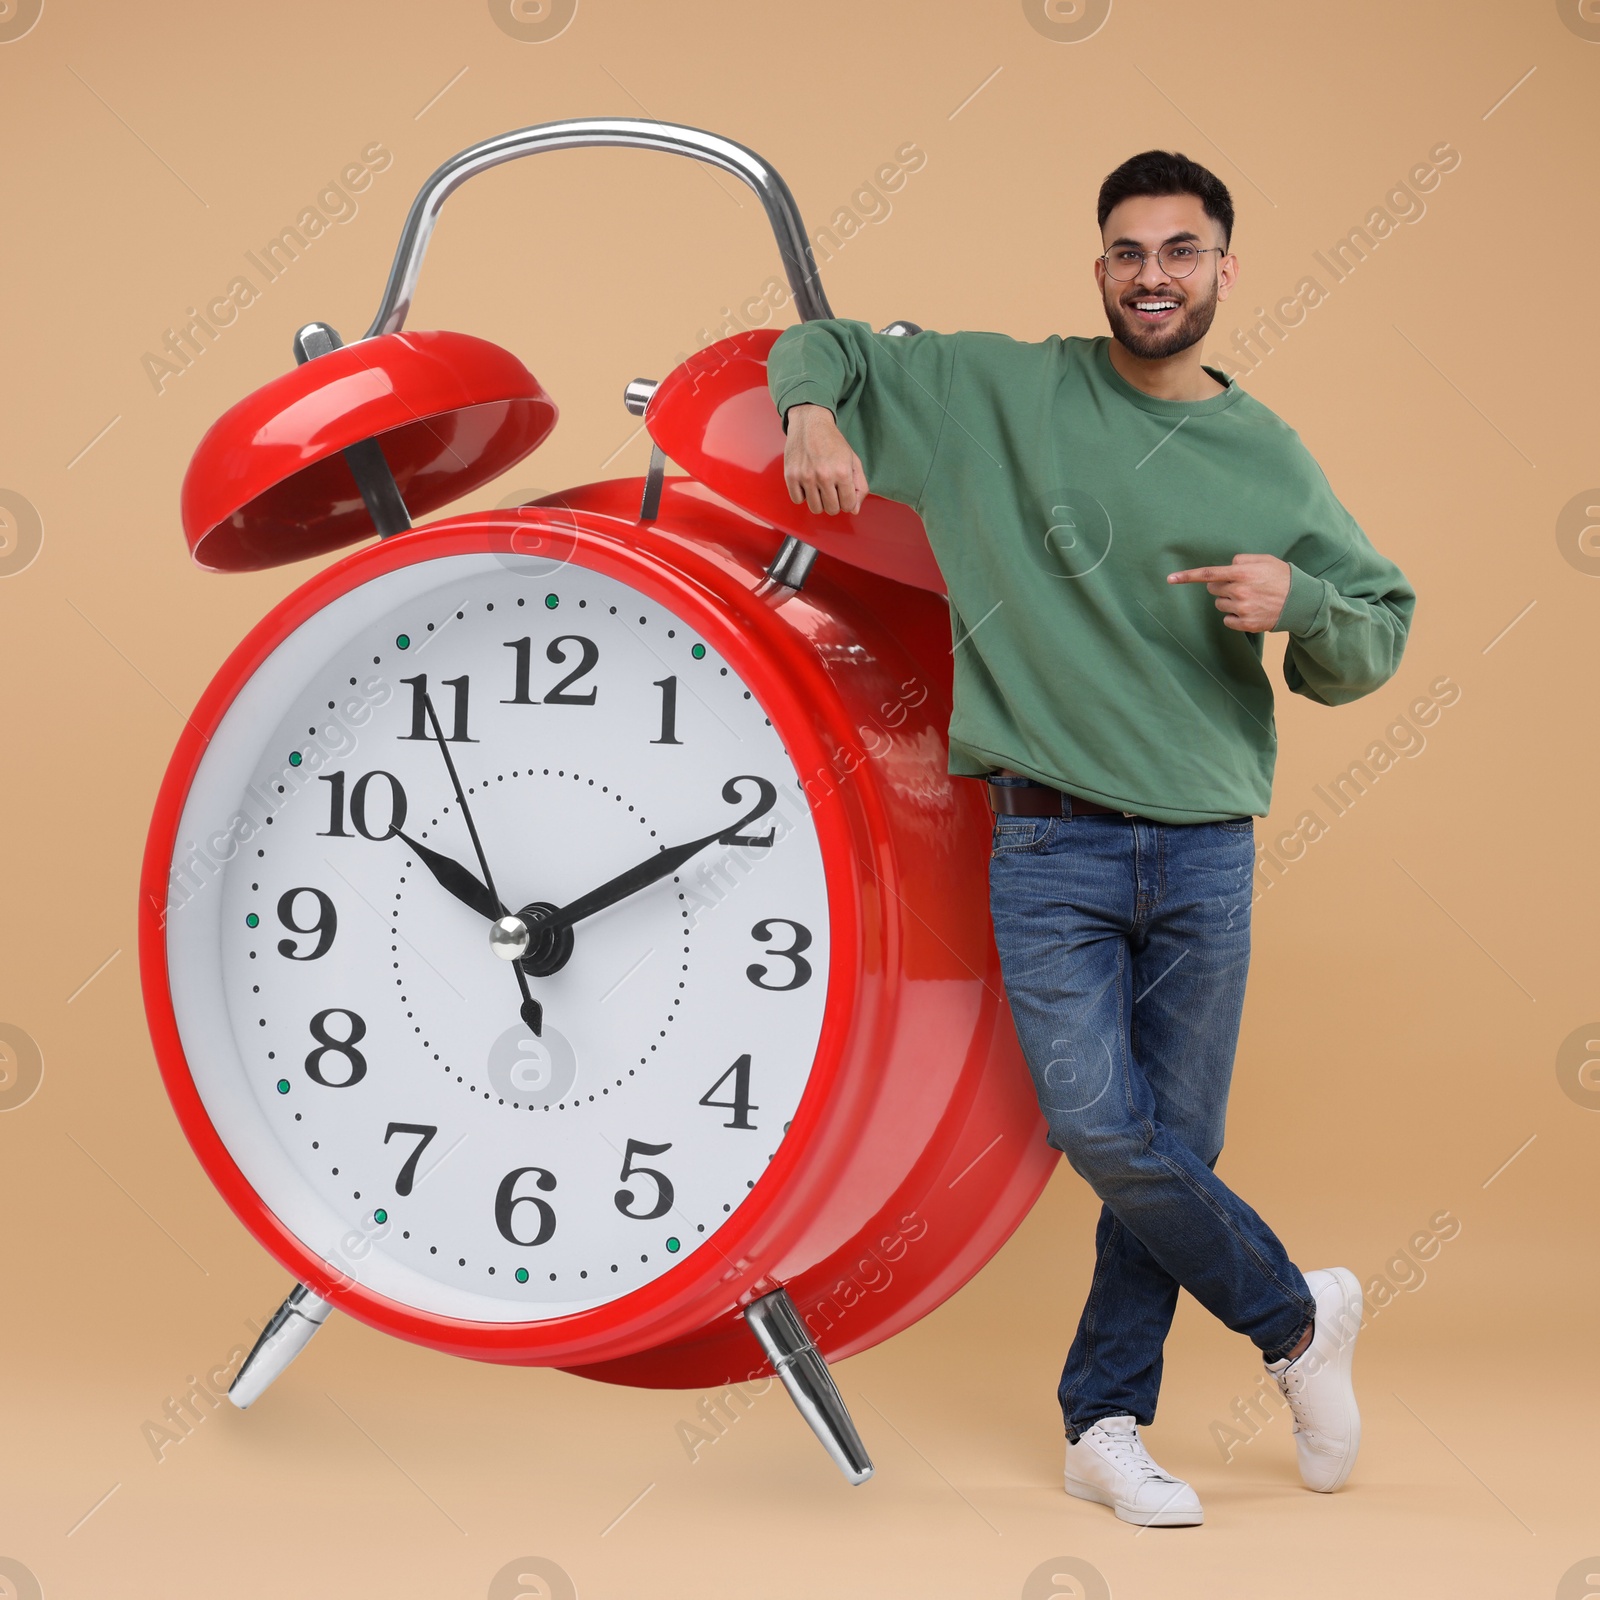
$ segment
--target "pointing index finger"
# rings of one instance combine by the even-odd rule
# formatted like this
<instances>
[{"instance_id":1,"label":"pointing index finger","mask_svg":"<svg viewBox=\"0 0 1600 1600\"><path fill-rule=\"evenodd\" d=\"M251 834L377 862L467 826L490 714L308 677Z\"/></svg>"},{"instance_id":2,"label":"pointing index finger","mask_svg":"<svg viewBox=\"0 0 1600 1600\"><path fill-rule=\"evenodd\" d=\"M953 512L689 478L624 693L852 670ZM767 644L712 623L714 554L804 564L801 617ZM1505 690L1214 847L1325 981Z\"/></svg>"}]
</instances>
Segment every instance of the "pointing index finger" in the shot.
<instances>
[{"instance_id":1,"label":"pointing index finger","mask_svg":"<svg viewBox=\"0 0 1600 1600\"><path fill-rule=\"evenodd\" d=\"M1237 576L1236 569L1232 565L1220 567L1211 566L1184 570L1168 574L1168 583L1221 581Z\"/></svg>"}]
</instances>

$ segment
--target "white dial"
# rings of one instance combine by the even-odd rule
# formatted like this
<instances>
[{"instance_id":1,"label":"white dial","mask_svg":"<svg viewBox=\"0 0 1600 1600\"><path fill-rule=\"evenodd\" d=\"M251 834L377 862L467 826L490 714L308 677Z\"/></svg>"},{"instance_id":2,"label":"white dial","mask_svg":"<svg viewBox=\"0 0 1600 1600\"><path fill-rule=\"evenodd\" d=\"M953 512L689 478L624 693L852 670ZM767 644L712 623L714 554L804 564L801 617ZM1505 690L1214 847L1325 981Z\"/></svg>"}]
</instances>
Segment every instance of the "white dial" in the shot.
<instances>
[{"instance_id":1,"label":"white dial","mask_svg":"<svg viewBox=\"0 0 1600 1600\"><path fill-rule=\"evenodd\" d=\"M420 560L343 594L288 635L237 694L206 749L181 817L165 928L173 1000L186 1058L207 1113L252 1188L298 1239L368 1288L417 1309L484 1322L531 1321L595 1307L636 1289L704 1246L756 1183L783 1138L813 1066L826 997L830 926L821 850L795 770L759 699L690 624L626 584L575 564L547 570L489 553ZM558 936L540 938L538 916L560 912L670 847L710 841L654 883L620 886ZM491 910L523 915L535 938L521 967L493 947Z\"/></svg>"}]
</instances>

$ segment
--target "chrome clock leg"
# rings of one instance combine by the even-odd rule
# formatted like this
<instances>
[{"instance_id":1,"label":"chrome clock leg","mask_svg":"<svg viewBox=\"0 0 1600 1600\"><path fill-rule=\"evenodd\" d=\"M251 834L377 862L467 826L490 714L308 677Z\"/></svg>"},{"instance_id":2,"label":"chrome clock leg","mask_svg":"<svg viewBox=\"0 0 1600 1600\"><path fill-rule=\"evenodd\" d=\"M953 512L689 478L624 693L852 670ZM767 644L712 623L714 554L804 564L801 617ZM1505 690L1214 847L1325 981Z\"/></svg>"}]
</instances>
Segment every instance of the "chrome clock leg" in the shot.
<instances>
[{"instance_id":1,"label":"chrome clock leg","mask_svg":"<svg viewBox=\"0 0 1600 1600\"><path fill-rule=\"evenodd\" d=\"M786 1291L780 1289L751 1302L744 1310L744 1317L807 1423L852 1485L860 1485L875 1471L825 1362Z\"/></svg>"},{"instance_id":2,"label":"chrome clock leg","mask_svg":"<svg viewBox=\"0 0 1600 1600\"><path fill-rule=\"evenodd\" d=\"M230 1387L227 1396L237 1408L246 1409L288 1367L322 1325L332 1305L301 1284L297 1284L269 1321Z\"/></svg>"}]
</instances>

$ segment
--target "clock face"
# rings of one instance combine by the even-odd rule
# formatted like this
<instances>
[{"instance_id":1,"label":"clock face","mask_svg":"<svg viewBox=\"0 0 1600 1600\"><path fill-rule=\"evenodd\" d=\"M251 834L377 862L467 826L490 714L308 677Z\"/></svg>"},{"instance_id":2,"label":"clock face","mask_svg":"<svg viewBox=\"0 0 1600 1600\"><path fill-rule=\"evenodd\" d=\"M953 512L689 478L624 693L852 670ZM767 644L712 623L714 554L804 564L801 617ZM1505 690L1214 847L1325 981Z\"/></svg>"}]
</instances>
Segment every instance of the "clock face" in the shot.
<instances>
[{"instance_id":1,"label":"clock face","mask_svg":"<svg viewBox=\"0 0 1600 1600\"><path fill-rule=\"evenodd\" d=\"M165 932L173 1006L189 1070L213 1126L264 1205L316 1255L368 1288L417 1310L484 1322L527 1322L589 1309L634 1291L709 1243L775 1155L809 1078L822 1023L829 967L829 915L821 849L796 772L760 700L690 623L623 582L588 569L475 552L415 562L349 590L290 633L235 695L201 758L178 827ZM484 903L475 830L500 906L566 908L669 847L710 840L672 870L573 922L568 950L523 973L496 952Z\"/></svg>"}]
</instances>

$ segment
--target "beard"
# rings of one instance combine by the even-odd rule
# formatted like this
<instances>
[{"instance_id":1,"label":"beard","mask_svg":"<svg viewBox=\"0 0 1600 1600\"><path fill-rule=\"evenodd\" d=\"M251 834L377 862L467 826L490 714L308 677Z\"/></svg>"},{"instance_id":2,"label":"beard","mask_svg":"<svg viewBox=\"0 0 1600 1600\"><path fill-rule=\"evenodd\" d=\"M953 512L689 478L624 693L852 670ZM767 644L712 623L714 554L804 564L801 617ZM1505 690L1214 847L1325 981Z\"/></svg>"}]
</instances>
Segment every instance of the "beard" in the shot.
<instances>
[{"instance_id":1,"label":"beard","mask_svg":"<svg viewBox=\"0 0 1600 1600\"><path fill-rule=\"evenodd\" d=\"M1213 322L1218 302L1215 282L1203 299L1185 299L1178 316L1165 326L1151 328L1141 323L1134 312L1122 304L1123 287L1109 280L1103 303L1112 335L1134 356L1144 360L1160 360L1174 355L1200 342L1206 336ZM1114 287L1117 291L1114 298L1110 292Z\"/></svg>"}]
</instances>

